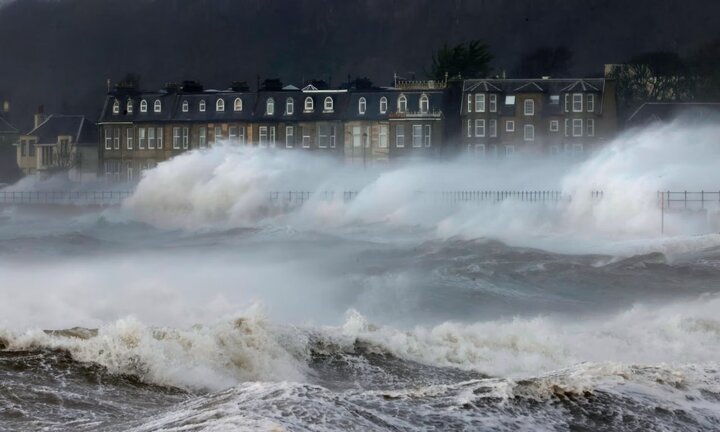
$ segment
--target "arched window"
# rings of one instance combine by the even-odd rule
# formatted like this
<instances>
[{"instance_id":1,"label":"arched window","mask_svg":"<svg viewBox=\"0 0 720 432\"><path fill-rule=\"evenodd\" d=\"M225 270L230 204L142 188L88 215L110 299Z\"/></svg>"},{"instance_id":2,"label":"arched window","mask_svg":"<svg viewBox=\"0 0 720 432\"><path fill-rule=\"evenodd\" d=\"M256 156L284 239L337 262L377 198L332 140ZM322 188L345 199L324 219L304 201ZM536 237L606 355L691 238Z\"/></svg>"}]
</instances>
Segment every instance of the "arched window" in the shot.
<instances>
[{"instance_id":1,"label":"arched window","mask_svg":"<svg viewBox=\"0 0 720 432\"><path fill-rule=\"evenodd\" d=\"M267 99L266 104L266 114L269 115L274 115L274 99L271 97Z\"/></svg>"},{"instance_id":2,"label":"arched window","mask_svg":"<svg viewBox=\"0 0 720 432\"><path fill-rule=\"evenodd\" d=\"M160 100L156 100L154 103L154 112L156 113L160 113L162 109L162 103Z\"/></svg>"},{"instance_id":3,"label":"arched window","mask_svg":"<svg viewBox=\"0 0 720 432\"><path fill-rule=\"evenodd\" d=\"M429 99L427 95L423 94L420 99L419 106L421 114L422 113L427 113L429 110Z\"/></svg>"},{"instance_id":4,"label":"arched window","mask_svg":"<svg viewBox=\"0 0 720 432\"><path fill-rule=\"evenodd\" d=\"M143 99L140 104L140 111L143 113L147 112L147 101Z\"/></svg>"},{"instance_id":5,"label":"arched window","mask_svg":"<svg viewBox=\"0 0 720 432\"><path fill-rule=\"evenodd\" d=\"M292 115L294 112L294 102L293 98L288 97L286 100L286 114L288 115Z\"/></svg>"},{"instance_id":6,"label":"arched window","mask_svg":"<svg viewBox=\"0 0 720 432\"><path fill-rule=\"evenodd\" d=\"M223 112L225 109L225 104L223 99L222 98L218 98L216 101L216 111L219 112Z\"/></svg>"},{"instance_id":7,"label":"arched window","mask_svg":"<svg viewBox=\"0 0 720 432\"><path fill-rule=\"evenodd\" d=\"M238 97L234 101L234 111L242 111L242 99Z\"/></svg>"},{"instance_id":8,"label":"arched window","mask_svg":"<svg viewBox=\"0 0 720 432\"><path fill-rule=\"evenodd\" d=\"M126 105L126 109L128 114L132 114L133 112L133 102L132 100L128 100Z\"/></svg>"},{"instance_id":9,"label":"arched window","mask_svg":"<svg viewBox=\"0 0 720 432\"><path fill-rule=\"evenodd\" d=\"M401 95L398 99L397 106L397 111L400 113L405 113L407 110L407 99L405 95Z\"/></svg>"},{"instance_id":10,"label":"arched window","mask_svg":"<svg viewBox=\"0 0 720 432\"><path fill-rule=\"evenodd\" d=\"M189 112L189 103L186 99L182 104L182 112Z\"/></svg>"},{"instance_id":11,"label":"arched window","mask_svg":"<svg viewBox=\"0 0 720 432\"><path fill-rule=\"evenodd\" d=\"M326 97L324 100L324 111L327 112L332 112L333 110L333 99L330 97Z\"/></svg>"},{"instance_id":12,"label":"arched window","mask_svg":"<svg viewBox=\"0 0 720 432\"><path fill-rule=\"evenodd\" d=\"M388 102L387 98L383 96L380 100L380 107L379 105L380 112L381 114L385 114L387 111Z\"/></svg>"},{"instance_id":13,"label":"arched window","mask_svg":"<svg viewBox=\"0 0 720 432\"><path fill-rule=\"evenodd\" d=\"M312 98L307 96L304 102L304 111L308 112L312 112L314 109L314 102Z\"/></svg>"},{"instance_id":14,"label":"arched window","mask_svg":"<svg viewBox=\"0 0 720 432\"><path fill-rule=\"evenodd\" d=\"M365 114L366 110L366 105L367 105L365 97L361 97L359 100L358 105L358 110L359 114Z\"/></svg>"},{"instance_id":15,"label":"arched window","mask_svg":"<svg viewBox=\"0 0 720 432\"><path fill-rule=\"evenodd\" d=\"M113 104L113 109L112 107L113 114L119 114L119 112L120 106L119 101L115 100Z\"/></svg>"},{"instance_id":16,"label":"arched window","mask_svg":"<svg viewBox=\"0 0 720 432\"><path fill-rule=\"evenodd\" d=\"M199 101L199 111L201 112L205 112L206 110L206 103L204 99Z\"/></svg>"}]
</instances>

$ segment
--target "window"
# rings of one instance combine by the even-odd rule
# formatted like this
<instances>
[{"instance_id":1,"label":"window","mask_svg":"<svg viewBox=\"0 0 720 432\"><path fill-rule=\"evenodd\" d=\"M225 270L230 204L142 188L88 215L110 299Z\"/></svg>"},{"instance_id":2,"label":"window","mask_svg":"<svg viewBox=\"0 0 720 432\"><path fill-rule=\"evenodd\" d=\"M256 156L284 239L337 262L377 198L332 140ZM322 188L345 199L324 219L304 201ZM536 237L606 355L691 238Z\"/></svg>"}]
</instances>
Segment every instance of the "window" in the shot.
<instances>
[{"instance_id":1,"label":"window","mask_svg":"<svg viewBox=\"0 0 720 432\"><path fill-rule=\"evenodd\" d=\"M155 149L155 128L148 128L147 133L148 139L148 143L147 145L148 149Z\"/></svg>"},{"instance_id":2,"label":"window","mask_svg":"<svg viewBox=\"0 0 720 432\"><path fill-rule=\"evenodd\" d=\"M485 101L485 94L481 93L475 95L475 112L485 112L486 108Z\"/></svg>"},{"instance_id":3,"label":"window","mask_svg":"<svg viewBox=\"0 0 720 432\"><path fill-rule=\"evenodd\" d=\"M595 135L594 119L588 119L586 120L587 136L591 136L591 137Z\"/></svg>"},{"instance_id":4,"label":"window","mask_svg":"<svg viewBox=\"0 0 720 432\"><path fill-rule=\"evenodd\" d=\"M183 127L182 132L182 143L183 149L188 149L189 147L189 127Z\"/></svg>"},{"instance_id":5,"label":"window","mask_svg":"<svg viewBox=\"0 0 720 432\"><path fill-rule=\"evenodd\" d=\"M336 129L335 125L331 125L333 126L330 126L330 146L331 148L335 148L336 146Z\"/></svg>"},{"instance_id":6,"label":"window","mask_svg":"<svg viewBox=\"0 0 720 432\"><path fill-rule=\"evenodd\" d=\"M467 97L467 111L468 113L472 112L472 94L468 94Z\"/></svg>"},{"instance_id":7,"label":"window","mask_svg":"<svg viewBox=\"0 0 720 432\"><path fill-rule=\"evenodd\" d=\"M568 93L567 92L564 96L564 111L566 112L570 112L569 101L570 94Z\"/></svg>"},{"instance_id":8,"label":"window","mask_svg":"<svg viewBox=\"0 0 720 432\"><path fill-rule=\"evenodd\" d=\"M505 104L508 105L515 105L516 99L516 97L514 96L506 96L505 99Z\"/></svg>"},{"instance_id":9,"label":"window","mask_svg":"<svg viewBox=\"0 0 720 432\"><path fill-rule=\"evenodd\" d=\"M132 100L128 100L126 107L127 112L128 114L132 114L133 112L133 104Z\"/></svg>"},{"instance_id":10,"label":"window","mask_svg":"<svg viewBox=\"0 0 720 432\"><path fill-rule=\"evenodd\" d=\"M146 140L147 142L146 135L146 129L144 128L139 128L138 131L138 148L141 149L145 149L146 147Z\"/></svg>"},{"instance_id":11,"label":"window","mask_svg":"<svg viewBox=\"0 0 720 432\"><path fill-rule=\"evenodd\" d=\"M113 114L119 114L120 108L120 106L119 101L115 100L113 104L112 110Z\"/></svg>"},{"instance_id":12,"label":"window","mask_svg":"<svg viewBox=\"0 0 720 432\"><path fill-rule=\"evenodd\" d=\"M484 158L486 154L486 148L485 144L474 144L476 145L469 144L468 146L468 150L469 154L474 152L475 156L479 158Z\"/></svg>"},{"instance_id":13,"label":"window","mask_svg":"<svg viewBox=\"0 0 720 432\"><path fill-rule=\"evenodd\" d=\"M219 143L219 142L222 138L222 127L220 126L215 126L214 129L214 143Z\"/></svg>"},{"instance_id":14,"label":"window","mask_svg":"<svg viewBox=\"0 0 720 432\"><path fill-rule=\"evenodd\" d=\"M593 94L587 94L587 99L586 106L587 112L594 112L595 108L594 106L595 100L595 95Z\"/></svg>"},{"instance_id":15,"label":"window","mask_svg":"<svg viewBox=\"0 0 720 432\"><path fill-rule=\"evenodd\" d=\"M286 100L286 115L292 115L294 112L294 101L292 98L288 97Z\"/></svg>"},{"instance_id":16,"label":"window","mask_svg":"<svg viewBox=\"0 0 720 432\"><path fill-rule=\"evenodd\" d=\"M420 99L419 106L421 114L422 113L428 113L429 111L429 99L427 95L423 94Z\"/></svg>"},{"instance_id":17,"label":"window","mask_svg":"<svg viewBox=\"0 0 720 432\"><path fill-rule=\"evenodd\" d=\"M286 148L293 148L294 142L294 127L292 126L286 126L285 140L286 144Z\"/></svg>"},{"instance_id":18,"label":"window","mask_svg":"<svg viewBox=\"0 0 720 432\"><path fill-rule=\"evenodd\" d=\"M305 148L310 148L311 144L311 139L310 135L309 130L307 127L303 127L302 130L302 147Z\"/></svg>"},{"instance_id":19,"label":"window","mask_svg":"<svg viewBox=\"0 0 720 432\"><path fill-rule=\"evenodd\" d=\"M507 120L505 124L505 131L508 132L514 132L515 130L515 122L512 120Z\"/></svg>"},{"instance_id":20,"label":"window","mask_svg":"<svg viewBox=\"0 0 720 432\"><path fill-rule=\"evenodd\" d=\"M181 138L180 131L180 127L174 127L173 130L173 139L172 141L173 145L173 149L180 149L180 142Z\"/></svg>"},{"instance_id":21,"label":"window","mask_svg":"<svg viewBox=\"0 0 720 432\"><path fill-rule=\"evenodd\" d=\"M573 119L572 122L572 133L573 137L580 137L582 136L583 128L583 120L581 119Z\"/></svg>"},{"instance_id":22,"label":"window","mask_svg":"<svg viewBox=\"0 0 720 432\"><path fill-rule=\"evenodd\" d=\"M412 132L412 146L417 148L422 146L423 133L423 129L422 125L413 125Z\"/></svg>"},{"instance_id":23,"label":"window","mask_svg":"<svg viewBox=\"0 0 720 432\"><path fill-rule=\"evenodd\" d=\"M182 112L189 112L189 104L187 100L184 100L182 104Z\"/></svg>"},{"instance_id":24,"label":"window","mask_svg":"<svg viewBox=\"0 0 720 432\"><path fill-rule=\"evenodd\" d=\"M240 145L244 145L246 144L245 135L245 126L239 126L238 129L238 140Z\"/></svg>"},{"instance_id":25,"label":"window","mask_svg":"<svg viewBox=\"0 0 720 432\"><path fill-rule=\"evenodd\" d=\"M274 98L271 97L266 100L266 115L274 115Z\"/></svg>"},{"instance_id":26,"label":"window","mask_svg":"<svg viewBox=\"0 0 720 432\"><path fill-rule=\"evenodd\" d=\"M238 97L234 100L233 109L237 112L242 111L243 107L242 99Z\"/></svg>"},{"instance_id":27,"label":"window","mask_svg":"<svg viewBox=\"0 0 720 432\"><path fill-rule=\"evenodd\" d=\"M473 120L469 119L467 121L467 137L472 137L472 121Z\"/></svg>"},{"instance_id":28,"label":"window","mask_svg":"<svg viewBox=\"0 0 720 432\"><path fill-rule=\"evenodd\" d=\"M549 128L551 132L558 132L559 130L559 121L557 120L552 120L551 119Z\"/></svg>"},{"instance_id":29,"label":"window","mask_svg":"<svg viewBox=\"0 0 720 432\"><path fill-rule=\"evenodd\" d=\"M524 140L527 141L534 141L535 137L534 130L534 125L525 125L524 128Z\"/></svg>"},{"instance_id":30,"label":"window","mask_svg":"<svg viewBox=\"0 0 720 432\"><path fill-rule=\"evenodd\" d=\"M224 112L225 108L225 104L224 99L220 98L219 97L216 101L216 111L219 112Z\"/></svg>"},{"instance_id":31,"label":"window","mask_svg":"<svg viewBox=\"0 0 720 432\"><path fill-rule=\"evenodd\" d=\"M358 102L358 111L361 115L365 114L366 110L366 99L363 97L361 97Z\"/></svg>"},{"instance_id":32,"label":"window","mask_svg":"<svg viewBox=\"0 0 720 432\"><path fill-rule=\"evenodd\" d=\"M229 142L233 145L237 145L238 130L237 126L233 126L231 125L228 130L228 136Z\"/></svg>"},{"instance_id":33,"label":"window","mask_svg":"<svg viewBox=\"0 0 720 432\"><path fill-rule=\"evenodd\" d=\"M160 113L162 110L162 103L160 100L156 100L154 103L154 112L156 113Z\"/></svg>"},{"instance_id":34,"label":"window","mask_svg":"<svg viewBox=\"0 0 720 432\"><path fill-rule=\"evenodd\" d=\"M352 141L353 147L357 148L361 146L361 127L359 126L353 126L352 129Z\"/></svg>"},{"instance_id":35,"label":"window","mask_svg":"<svg viewBox=\"0 0 720 432\"><path fill-rule=\"evenodd\" d=\"M307 112L312 112L314 109L314 102L312 98L310 97L306 97L304 101L304 111Z\"/></svg>"},{"instance_id":36,"label":"window","mask_svg":"<svg viewBox=\"0 0 720 432\"><path fill-rule=\"evenodd\" d=\"M385 114L387 111L388 102L386 97L382 97L381 96L379 109L381 114Z\"/></svg>"},{"instance_id":37,"label":"window","mask_svg":"<svg viewBox=\"0 0 720 432\"><path fill-rule=\"evenodd\" d=\"M510 157L514 155L515 151L515 146L513 145L506 145L505 148L505 155L506 157Z\"/></svg>"},{"instance_id":38,"label":"window","mask_svg":"<svg viewBox=\"0 0 720 432\"><path fill-rule=\"evenodd\" d=\"M198 132L199 142L199 147L202 148L206 148L207 146L207 127L203 126L201 127L200 127Z\"/></svg>"},{"instance_id":39,"label":"window","mask_svg":"<svg viewBox=\"0 0 720 432\"><path fill-rule=\"evenodd\" d=\"M432 130L432 126L430 125L425 125L425 130L424 141L425 147L430 147L431 145Z\"/></svg>"},{"instance_id":40,"label":"window","mask_svg":"<svg viewBox=\"0 0 720 432\"><path fill-rule=\"evenodd\" d=\"M398 99L397 106L397 111L400 113L405 113L407 110L407 99L405 95L401 95Z\"/></svg>"},{"instance_id":41,"label":"window","mask_svg":"<svg viewBox=\"0 0 720 432\"><path fill-rule=\"evenodd\" d=\"M573 94L573 112L582 112L583 108L583 94L579 93L575 93L577 94Z\"/></svg>"},{"instance_id":42,"label":"window","mask_svg":"<svg viewBox=\"0 0 720 432\"><path fill-rule=\"evenodd\" d=\"M140 109L141 113L146 113L147 111L147 101L143 99L140 104Z\"/></svg>"},{"instance_id":43,"label":"window","mask_svg":"<svg viewBox=\"0 0 720 432\"><path fill-rule=\"evenodd\" d=\"M404 125L397 125L396 128L396 147L399 148L403 148L405 144L405 136Z\"/></svg>"},{"instance_id":44,"label":"window","mask_svg":"<svg viewBox=\"0 0 720 432\"><path fill-rule=\"evenodd\" d=\"M260 126L259 129L259 146L261 147L265 147L267 146L268 136L268 127L266 126Z\"/></svg>"},{"instance_id":45,"label":"window","mask_svg":"<svg viewBox=\"0 0 720 432\"><path fill-rule=\"evenodd\" d=\"M497 112L497 95L495 94L491 94L489 97L489 111L492 112Z\"/></svg>"},{"instance_id":46,"label":"window","mask_svg":"<svg viewBox=\"0 0 720 432\"><path fill-rule=\"evenodd\" d=\"M318 127L318 147L321 148L327 148L329 143L329 126L326 124L320 124Z\"/></svg>"},{"instance_id":47,"label":"window","mask_svg":"<svg viewBox=\"0 0 720 432\"><path fill-rule=\"evenodd\" d=\"M388 126L386 125L380 125L379 136L379 148L387 148L388 146Z\"/></svg>"},{"instance_id":48,"label":"window","mask_svg":"<svg viewBox=\"0 0 720 432\"><path fill-rule=\"evenodd\" d=\"M492 137L497 137L497 120L495 119L490 119L489 122L489 136Z\"/></svg>"},{"instance_id":49,"label":"window","mask_svg":"<svg viewBox=\"0 0 720 432\"><path fill-rule=\"evenodd\" d=\"M205 112L206 110L206 103L204 99L199 101L199 111L201 112Z\"/></svg>"},{"instance_id":50,"label":"window","mask_svg":"<svg viewBox=\"0 0 720 432\"><path fill-rule=\"evenodd\" d=\"M554 145L550 146L550 154L554 156L556 156L560 154L560 146L558 145Z\"/></svg>"},{"instance_id":51,"label":"window","mask_svg":"<svg viewBox=\"0 0 720 432\"><path fill-rule=\"evenodd\" d=\"M485 135L485 120L483 119L476 119L475 122L475 136L478 137L484 137Z\"/></svg>"},{"instance_id":52,"label":"window","mask_svg":"<svg viewBox=\"0 0 720 432\"><path fill-rule=\"evenodd\" d=\"M559 95L551 95L550 98L550 104L553 105L559 105L560 97Z\"/></svg>"},{"instance_id":53,"label":"window","mask_svg":"<svg viewBox=\"0 0 720 432\"><path fill-rule=\"evenodd\" d=\"M164 132L163 128L157 128L156 135L157 142L156 145L157 149L163 149L163 138Z\"/></svg>"},{"instance_id":54,"label":"window","mask_svg":"<svg viewBox=\"0 0 720 432\"><path fill-rule=\"evenodd\" d=\"M120 132L121 132L120 128L115 128L114 131L113 146L115 150L119 150L120 148Z\"/></svg>"},{"instance_id":55,"label":"window","mask_svg":"<svg viewBox=\"0 0 720 432\"><path fill-rule=\"evenodd\" d=\"M331 97L326 97L324 100L324 112L332 112L334 107L333 100Z\"/></svg>"},{"instance_id":56,"label":"window","mask_svg":"<svg viewBox=\"0 0 720 432\"><path fill-rule=\"evenodd\" d=\"M569 135L569 119L565 119L564 126L564 134L567 138Z\"/></svg>"},{"instance_id":57,"label":"window","mask_svg":"<svg viewBox=\"0 0 720 432\"><path fill-rule=\"evenodd\" d=\"M269 129L270 135L270 147L274 148L275 147L276 139L276 128L275 126L271 126Z\"/></svg>"},{"instance_id":58,"label":"window","mask_svg":"<svg viewBox=\"0 0 720 432\"><path fill-rule=\"evenodd\" d=\"M524 104L524 115L527 116L533 116L535 112L534 108L535 108L534 100L532 99L525 99Z\"/></svg>"},{"instance_id":59,"label":"window","mask_svg":"<svg viewBox=\"0 0 720 432\"><path fill-rule=\"evenodd\" d=\"M132 127L126 129L126 146L128 150L132 150L133 148L133 139L134 131Z\"/></svg>"},{"instance_id":60,"label":"window","mask_svg":"<svg viewBox=\"0 0 720 432\"><path fill-rule=\"evenodd\" d=\"M105 145L105 149L107 150L111 150L112 148L112 140L111 129L107 128L106 128L104 132L105 138L104 136ZM22 154L23 157L26 154Z\"/></svg>"},{"instance_id":61,"label":"window","mask_svg":"<svg viewBox=\"0 0 720 432\"><path fill-rule=\"evenodd\" d=\"M582 155L584 151L583 144L581 143L574 143L572 146L572 154L575 155Z\"/></svg>"}]
</instances>

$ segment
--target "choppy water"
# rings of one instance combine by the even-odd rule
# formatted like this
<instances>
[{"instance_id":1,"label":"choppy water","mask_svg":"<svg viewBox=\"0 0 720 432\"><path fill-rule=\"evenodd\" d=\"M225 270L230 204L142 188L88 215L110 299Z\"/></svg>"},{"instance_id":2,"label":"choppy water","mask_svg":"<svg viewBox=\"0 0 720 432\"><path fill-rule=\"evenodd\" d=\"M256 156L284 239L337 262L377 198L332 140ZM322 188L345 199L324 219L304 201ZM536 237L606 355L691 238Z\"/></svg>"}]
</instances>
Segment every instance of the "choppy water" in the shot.
<instances>
[{"instance_id":1,"label":"choppy water","mask_svg":"<svg viewBox=\"0 0 720 432\"><path fill-rule=\"evenodd\" d=\"M720 237L716 235L677 238L625 248L642 252L622 255L561 253L507 245L491 239L440 239L420 226L389 230L375 225L318 231L271 225L213 231L163 231L141 223L117 219L113 209L102 212L37 211L5 208L0 225L0 268L4 301L0 308L0 429L12 431L61 430L155 431L302 430L550 430L555 431L716 430L720 429L720 295Z\"/></svg>"}]
</instances>

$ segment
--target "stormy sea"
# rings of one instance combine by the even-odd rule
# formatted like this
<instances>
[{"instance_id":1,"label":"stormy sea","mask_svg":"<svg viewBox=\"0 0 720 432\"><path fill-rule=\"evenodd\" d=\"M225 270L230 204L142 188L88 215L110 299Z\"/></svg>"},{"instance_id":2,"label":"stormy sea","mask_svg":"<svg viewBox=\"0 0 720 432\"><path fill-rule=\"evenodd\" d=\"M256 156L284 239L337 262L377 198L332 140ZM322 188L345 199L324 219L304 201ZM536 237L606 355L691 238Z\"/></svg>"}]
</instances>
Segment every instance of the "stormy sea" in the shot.
<instances>
[{"instance_id":1,"label":"stormy sea","mask_svg":"<svg viewBox=\"0 0 720 432\"><path fill-rule=\"evenodd\" d=\"M145 172L139 183L91 186L132 192L118 205L58 204L1 204L0 215L0 431L720 431L720 197L675 211L658 209L658 191L717 191L720 187L718 127L670 125L627 133L602 151L583 161L436 162L387 167L343 167L319 157L221 146L182 155ZM554 199L486 199L479 191L559 191ZM67 189L60 178L41 181L26 180L5 189L17 192Z\"/></svg>"}]
</instances>

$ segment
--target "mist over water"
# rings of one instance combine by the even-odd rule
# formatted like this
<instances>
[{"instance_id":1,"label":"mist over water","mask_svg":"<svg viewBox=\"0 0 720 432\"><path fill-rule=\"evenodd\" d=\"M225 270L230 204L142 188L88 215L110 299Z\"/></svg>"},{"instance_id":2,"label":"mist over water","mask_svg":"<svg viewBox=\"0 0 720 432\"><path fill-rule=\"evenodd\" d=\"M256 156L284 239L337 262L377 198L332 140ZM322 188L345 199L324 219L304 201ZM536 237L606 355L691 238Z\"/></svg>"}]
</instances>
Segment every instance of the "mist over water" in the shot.
<instances>
[{"instance_id":1,"label":"mist over water","mask_svg":"<svg viewBox=\"0 0 720 432\"><path fill-rule=\"evenodd\" d=\"M0 430L64 429L71 421L80 430L403 430L421 429L566 430L718 430L720 323L720 241L717 203L708 203L706 212L667 212L662 236L657 191L716 190L720 187L720 126L676 123L630 131L584 161L551 160L449 161L380 167L347 167L332 159L295 152L221 146L184 154L145 172L133 195L117 208L7 206L0 209L0 294L0 359L0 376L9 392L0 390ZM441 191L560 191L564 198L556 202L458 202L438 197ZM302 205L283 205L272 192L312 192ZM48 190L50 184L25 180L14 190ZM358 192L350 201L342 198L345 191Z\"/></svg>"}]
</instances>

